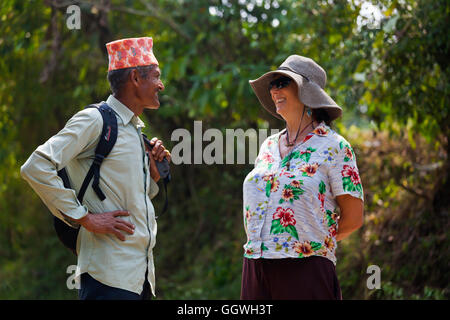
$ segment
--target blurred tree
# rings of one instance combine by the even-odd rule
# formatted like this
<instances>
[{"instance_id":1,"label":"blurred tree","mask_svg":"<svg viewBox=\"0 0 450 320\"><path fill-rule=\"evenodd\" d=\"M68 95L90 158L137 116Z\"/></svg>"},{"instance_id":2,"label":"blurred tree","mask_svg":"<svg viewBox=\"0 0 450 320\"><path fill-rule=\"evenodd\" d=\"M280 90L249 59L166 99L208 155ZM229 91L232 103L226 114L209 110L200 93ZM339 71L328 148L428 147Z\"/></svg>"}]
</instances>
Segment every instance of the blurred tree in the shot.
<instances>
[{"instance_id":1,"label":"blurred tree","mask_svg":"<svg viewBox=\"0 0 450 320\"><path fill-rule=\"evenodd\" d=\"M435 190L429 196L434 199L436 212L444 210L448 199L448 107L449 96L448 37L449 1L379 0L375 1L339 0L299 1L254 0L244 1L220 0L209 1L161 0L150 1L108 0L28 0L2 0L0 5L0 130L2 137L0 144L0 298L64 298L76 296L65 287L65 267L75 262L54 236L48 211L19 177L19 167L36 147L62 128L71 115L90 103L106 99L108 94L106 42L123 37L153 36L154 52L160 63L165 89L160 110L145 112L148 134L160 137L171 147L170 134L176 128L192 129L194 120L203 120L203 128L282 128L284 123L273 118L261 108L248 83L270 69L275 69L290 53L312 57L328 71L327 90L344 109L344 118L335 125L341 132L352 123L369 129L374 122L381 129L394 133L409 132L409 144L415 145L419 133L447 154L443 157L430 157L442 174L436 176ZM251 165L181 165L173 168L174 180L170 187L171 206L168 214L159 221L158 245L155 251L160 298L237 298L239 294L242 248L245 238L242 226L242 182ZM361 7L369 3L382 11L384 17L374 25L361 23ZM81 30L71 30L66 27L67 7L74 4L81 8ZM402 187L415 190L421 172L406 171L413 179ZM375 186L368 200L373 201L389 194L384 188ZM359 279L352 274L343 283L350 289ZM379 180L368 180L367 191ZM370 163L371 159L362 158L358 161Z\"/></svg>"}]
</instances>

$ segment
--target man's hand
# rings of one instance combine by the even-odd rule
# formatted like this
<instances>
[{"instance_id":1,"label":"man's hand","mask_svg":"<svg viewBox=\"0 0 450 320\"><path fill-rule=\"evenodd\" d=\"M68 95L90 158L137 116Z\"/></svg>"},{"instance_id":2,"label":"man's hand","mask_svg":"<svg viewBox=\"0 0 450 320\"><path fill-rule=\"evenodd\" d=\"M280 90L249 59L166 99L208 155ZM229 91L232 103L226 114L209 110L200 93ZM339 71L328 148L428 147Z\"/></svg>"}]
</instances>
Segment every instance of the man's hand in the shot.
<instances>
[{"instance_id":1,"label":"man's hand","mask_svg":"<svg viewBox=\"0 0 450 320\"><path fill-rule=\"evenodd\" d=\"M169 151L163 146L162 141L155 137L150 140L150 144L154 147L150 150L146 145L146 150L149 156L150 160L150 175L152 179L156 182L158 182L160 178L159 172L158 172L155 161L159 161L160 163L165 157L170 163L171 159L171 155Z\"/></svg>"},{"instance_id":2,"label":"man's hand","mask_svg":"<svg viewBox=\"0 0 450 320\"><path fill-rule=\"evenodd\" d=\"M120 231L124 231L129 234L133 234L134 232L135 226L130 223L125 221L118 217L123 216L129 216L129 213L127 211L117 210L115 211L95 214L89 213L84 217L80 219L75 221L81 225L89 231L94 233L107 234L113 234L117 236L121 241L125 241L125 235Z\"/></svg>"}]
</instances>

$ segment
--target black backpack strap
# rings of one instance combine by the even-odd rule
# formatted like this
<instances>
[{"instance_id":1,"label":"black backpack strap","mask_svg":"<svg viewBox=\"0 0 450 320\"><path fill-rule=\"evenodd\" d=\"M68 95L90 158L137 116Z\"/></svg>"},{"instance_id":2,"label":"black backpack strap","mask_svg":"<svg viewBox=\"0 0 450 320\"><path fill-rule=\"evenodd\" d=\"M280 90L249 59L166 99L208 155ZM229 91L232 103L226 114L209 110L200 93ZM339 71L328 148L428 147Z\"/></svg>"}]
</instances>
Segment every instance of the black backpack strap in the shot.
<instances>
[{"instance_id":1,"label":"black backpack strap","mask_svg":"<svg viewBox=\"0 0 450 320\"><path fill-rule=\"evenodd\" d=\"M168 201L167 184L170 182L171 178L170 174L164 178L163 181L165 193L165 202L161 215L155 217L157 220L160 216L165 213L168 207Z\"/></svg>"},{"instance_id":2,"label":"black backpack strap","mask_svg":"<svg viewBox=\"0 0 450 320\"><path fill-rule=\"evenodd\" d=\"M102 116L103 120L103 127L99 142L96 148L94 161L89 170L85 178L78 194L78 200L82 203L86 190L93 177L92 187L99 198L103 201L106 197L99 187L100 167L103 161L111 151L117 139L118 129L116 116L114 112L105 102L99 105L90 105L86 108L90 108L94 107L98 109Z\"/></svg>"}]
</instances>

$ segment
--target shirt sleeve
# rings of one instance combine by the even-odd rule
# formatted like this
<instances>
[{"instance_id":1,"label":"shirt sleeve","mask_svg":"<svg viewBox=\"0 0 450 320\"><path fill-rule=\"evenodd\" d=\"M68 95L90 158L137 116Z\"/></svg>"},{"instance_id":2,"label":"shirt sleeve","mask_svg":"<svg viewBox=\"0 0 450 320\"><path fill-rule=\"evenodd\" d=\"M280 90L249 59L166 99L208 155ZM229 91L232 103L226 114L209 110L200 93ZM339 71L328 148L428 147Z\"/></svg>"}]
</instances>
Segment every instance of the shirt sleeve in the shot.
<instances>
[{"instance_id":1,"label":"shirt sleeve","mask_svg":"<svg viewBox=\"0 0 450 320\"><path fill-rule=\"evenodd\" d=\"M159 187L157 183L150 177L150 186L148 191L148 195L150 199L152 199L157 195L159 191Z\"/></svg>"},{"instance_id":2,"label":"shirt sleeve","mask_svg":"<svg viewBox=\"0 0 450 320\"><path fill-rule=\"evenodd\" d=\"M348 194L364 201L363 189L361 181L354 151L350 144L345 139L340 141L339 146L334 150L337 151L330 163L328 174L330 183L331 191L334 197L345 194Z\"/></svg>"},{"instance_id":3,"label":"shirt sleeve","mask_svg":"<svg viewBox=\"0 0 450 320\"><path fill-rule=\"evenodd\" d=\"M75 191L71 189L66 189L61 178L57 175L57 171L65 167L69 161L75 158L81 153L91 148L95 147L99 140L103 124L101 116L99 112L93 108L89 108L79 112L71 118L63 129L35 150L21 168L20 174L30 185L39 196L52 213L54 215L70 225L61 213L73 219L80 219L85 216L88 212L87 208L78 201Z\"/></svg>"}]
</instances>

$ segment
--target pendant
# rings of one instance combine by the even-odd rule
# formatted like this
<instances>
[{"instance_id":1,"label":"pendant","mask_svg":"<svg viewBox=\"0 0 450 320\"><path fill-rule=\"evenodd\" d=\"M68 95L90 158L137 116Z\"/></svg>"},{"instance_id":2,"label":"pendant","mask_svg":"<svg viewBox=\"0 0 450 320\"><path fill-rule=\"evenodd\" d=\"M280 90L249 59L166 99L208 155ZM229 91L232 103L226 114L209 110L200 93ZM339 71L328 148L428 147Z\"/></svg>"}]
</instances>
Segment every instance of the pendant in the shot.
<instances>
[{"instance_id":1,"label":"pendant","mask_svg":"<svg viewBox=\"0 0 450 320\"><path fill-rule=\"evenodd\" d=\"M287 170L290 171L290 159L287 163Z\"/></svg>"}]
</instances>

